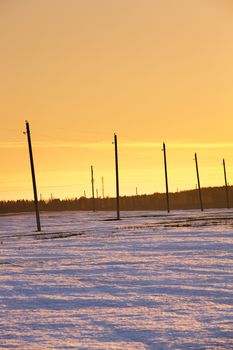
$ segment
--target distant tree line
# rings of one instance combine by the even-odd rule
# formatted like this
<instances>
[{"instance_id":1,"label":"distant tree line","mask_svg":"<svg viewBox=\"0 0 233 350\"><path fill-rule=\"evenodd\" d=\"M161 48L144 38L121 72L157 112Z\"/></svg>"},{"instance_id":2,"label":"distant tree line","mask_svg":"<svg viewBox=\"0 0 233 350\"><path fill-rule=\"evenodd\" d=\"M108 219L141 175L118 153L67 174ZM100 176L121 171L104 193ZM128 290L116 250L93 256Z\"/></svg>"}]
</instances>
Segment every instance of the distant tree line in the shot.
<instances>
[{"instance_id":1,"label":"distant tree line","mask_svg":"<svg viewBox=\"0 0 233 350\"><path fill-rule=\"evenodd\" d=\"M163 193L153 193L155 194L146 195L124 196L120 197L120 206L121 210L166 210L166 195ZM39 201L39 206L41 211L58 211L93 210L93 202L92 198L79 197L81 198L67 199L63 200L57 199L53 199L46 201L43 200ZM189 191L184 191L169 193L171 211L173 209L196 209L200 208L198 190L187 190ZM226 208L226 196L225 187L209 187L202 189L202 196L204 208ZM0 213L2 214L6 213L29 212L34 211L34 202L31 200L18 200L14 201L9 200L7 201L0 201ZM115 210L116 201L115 198L95 198L95 208L97 211L104 210ZM233 205L233 186L228 187L230 206Z\"/></svg>"}]
</instances>

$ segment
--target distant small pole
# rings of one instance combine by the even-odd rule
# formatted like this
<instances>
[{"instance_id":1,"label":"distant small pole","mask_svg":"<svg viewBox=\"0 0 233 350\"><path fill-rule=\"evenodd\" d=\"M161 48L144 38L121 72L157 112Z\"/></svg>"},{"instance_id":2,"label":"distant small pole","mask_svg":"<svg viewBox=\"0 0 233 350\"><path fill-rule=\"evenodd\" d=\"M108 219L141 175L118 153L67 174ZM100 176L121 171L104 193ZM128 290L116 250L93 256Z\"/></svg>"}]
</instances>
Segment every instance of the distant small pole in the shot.
<instances>
[{"instance_id":1,"label":"distant small pole","mask_svg":"<svg viewBox=\"0 0 233 350\"><path fill-rule=\"evenodd\" d=\"M31 139L29 122L27 120L26 122L26 132L27 136L29 153L31 170L32 180L34 197L35 213L36 213L37 229L39 231L41 231L40 217L38 201L37 192L36 180L35 173L34 165L32 148Z\"/></svg>"},{"instance_id":2,"label":"distant small pole","mask_svg":"<svg viewBox=\"0 0 233 350\"><path fill-rule=\"evenodd\" d=\"M138 188L136 186L136 196L138 196Z\"/></svg>"},{"instance_id":3,"label":"distant small pole","mask_svg":"<svg viewBox=\"0 0 233 350\"><path fill-rule=\"evenodd\" d=\"M52 202L53 198L53 194L51 193L50 199Z\"/></svg>"},{"instance_id":4,"label":"distant small pole","mask_svg":"<svg viewBox=\"0 0 233 350\"><path fill-rule=\"evenodd\" d=\"M195 152L195 158L196 170L197 178L198 186L199 196L201 211L203 211L203 205L201 191L200 180L199 175L198 162L197 158L197 154Z\"/></svg>"},{"instance_id":5,"label":"distant small pole","mask_svg":"<svg viewBox=\"0 0 233 350\"><path fill-rule=\"evenodd\" d=\"M101 178L102 188L102 197L103 199L105 195L104 190L104 177Z\"/></svg>"},{"instance_id":6,"label":"distant small pole","mask_svg":"<svg viewBox=\"0 0 233 350\"><path fill-rule=\"evenodd\" d=\"M98 189L96 189L96 196L97 200L99 196L98 192Z\"/></svg>"},{"instance_id":7,"label":"distant small pole","mask_svg":"<svg viewBox=\"0 0 233 350\"><path fill-rule=\"evenodd\" d=\"M94 212L95 210L95 201L94 186L94 179L93 170L93 166L91 166L91 177L92 191L92 206Z\"/></svg>"},{"instance_id":8,"label":"distant small pole","mask_svg":"<svg viewBox=\"0 0 233 350\"><path fill-rule=\"evenodd\" d=\"M165 143L163 143L163 147L164 159L165 177L166 191L166 195L167 209L168 214L170 211L169 196L168 181L167 166L166 151L166 147Z\"/></svg>"},{"instance_id":9,"label":"distant small pole","mask_svg":"<svg viewBox=\"0 0 233 350\"><path fill-rule=\"evenodd\" d=\"M86 199L86 191L84 189L84 196Z\"/></svg>"},{"instance_id":10,"label":"distant small pole","mask_svg":"<svg viewBox=\"0 0 233 350\"><path fill-rule=\"evenodd\" d=\"M119 192L119 178L118 161L118 149L117 136L118 135L114 134L114 138L115 152L115 161L116 179L116 204L117 216L117 220L120 220L120 209Z\"/></svg>"},{"instance_id":11,"label":"distant small pole","mask_svg":"<svg viewBox=\"0 0 233 350\"><path fill-rule=\"evenodd\" d=\"M226 167L225 163L225 159L223 159L224 176L225 182L226 199L227 204L227 208L230 209L229 198L228 187L227 178Z\"/></svg>"}]
</instances>

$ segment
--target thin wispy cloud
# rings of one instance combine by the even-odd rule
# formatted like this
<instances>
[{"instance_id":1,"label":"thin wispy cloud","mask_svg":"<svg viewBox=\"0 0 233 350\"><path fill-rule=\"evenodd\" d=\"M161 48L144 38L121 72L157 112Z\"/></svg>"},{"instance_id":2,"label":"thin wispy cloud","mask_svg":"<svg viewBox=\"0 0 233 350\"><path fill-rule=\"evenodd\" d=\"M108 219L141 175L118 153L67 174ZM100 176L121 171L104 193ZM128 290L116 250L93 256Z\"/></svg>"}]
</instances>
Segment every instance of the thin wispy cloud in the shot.
<instances>
[{"instance_id":1,"label":"thin wispy cloud","mask_svg":"<svg viewBox=\"0 0 233 350\"><path fill-rule=\"evenodd\" d=\"M69 142L39 141L33 141L33 147L38 148L83 148L90 149L88 148L94 149L98 148L98 149L102 148L103 149L112 147L112 143L110 142L81 143L75 142ZM167 143L167 147L171 149L218 149L223 148L228 149L233 148L233 143L190 143L186 142L176 143ZM122 148L133 148L150 149L161 148L163 143L154 142L156 143L150 142L132 142L126 143L124 142L120 143L119 141L119 146ZM27 147L27 142L0 142L0 148L23 148Z\"/></svg>"}]
</instances>

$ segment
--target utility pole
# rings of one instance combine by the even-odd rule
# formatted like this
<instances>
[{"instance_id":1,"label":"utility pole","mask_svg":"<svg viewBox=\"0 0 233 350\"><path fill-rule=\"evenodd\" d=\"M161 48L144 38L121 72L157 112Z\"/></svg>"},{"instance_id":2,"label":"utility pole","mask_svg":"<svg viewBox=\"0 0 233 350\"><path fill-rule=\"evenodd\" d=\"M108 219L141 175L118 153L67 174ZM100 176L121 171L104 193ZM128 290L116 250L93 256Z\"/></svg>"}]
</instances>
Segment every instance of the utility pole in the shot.
<instances>
[{"instance_id":1,"label":"utility pole","mask_svg":"<svg viewBox=\"0 0 233 350\"><path fill-rule=\"evenodd\" d=\"M138 188L136 186L136 196L138 196Z\"/></svg>"},{"instance_id":2,"label":"utility pole","mask_svg":"<svg viewBox=\"0 0 233 350\"><path fill-rule=\"evenodd\" d=\"M96 196L97 200L99 196L98 192L98 189L96 189Z\"/></svg>"},{"instance_id":3,"label":"utility pole","mask_svg":"<svg viewBox=\"0 0 233 350\"><path fill-rule=\"evenodd\" d=\"M167 212L170 213L169 195L168 182L167 166L166 151L166 147L165 143L163 143L163 147L164 161L165 176L166 192L166 198L167 208Z\"/></svg>"},{"instance_id":4,"label":"utility pole","mask_svg":"<svg viewBox=\"0 0 233 350\"><path fill-rule=\"evenodd\" d=\"M104 190L104 177L101 178L102 188L102 197L104 200L105 195Z\"/></svg>"},{"instance_id":5,"label":"utility pole","mask_svg":"<svg viewBox=\"0 0 233 350\"><path fill-rule=\"evenodd\" d=\"M95 212L95 201L94 186L94 179L93 170L93 166L91 166L91 176L92 192L92 204L93 212Z\"/></svg>"},{"instance_id":6,"label":"utility pole","mask_svg":"<svg viewBox=\"0 0 233 350\"><path fill-rule=\"evenodd\" d=\"M37 230L40 231L41 231L40 217L38 201L37 192L36 180L35 173L34 165L32 148L31 139L29 122L27 120L26 123L26 134L27 136L29 153L31 170L32 180L34 197L34 201L36 217L37 226Z\"/></svg>"},{"instance_id":7,"label":"utility pole","mask_svg":"<svg viewBox=\"0 0 233 350\"><path fill-rule=\"evenodd\" d=\"M197 176L198 188L199 196L201 211L203 211L203 205L201 191L200 180L199 175L198 162L197 158L197 154L195 152L195 156L196 172Z\"/></svg>"},{"instance_id":8,"label":"utility pole","mask_svg":"<svg viewBox=\"0 0 233 350\"><path fill-rule=\"evenodd\" d=\"M227 177L226 170L225 159L223 159L224 176L225 182L226 199L227 203L227 208L230 209L229 198L228 188Z\"/></svg>"},{"instance_id":9,"label":"utility pole","mask_svg":"<svg viewBox=\"0 0 233 350\"><path fill-rule=\"evenodd\" d=\"M116 206L117 216L117 220L120 220L120 209L119 192L119 179L118 162L118 149L117 136L118 135L114 134L114 138L115 152L115 162L116 180Z\"/></svg>"}]
</instances>

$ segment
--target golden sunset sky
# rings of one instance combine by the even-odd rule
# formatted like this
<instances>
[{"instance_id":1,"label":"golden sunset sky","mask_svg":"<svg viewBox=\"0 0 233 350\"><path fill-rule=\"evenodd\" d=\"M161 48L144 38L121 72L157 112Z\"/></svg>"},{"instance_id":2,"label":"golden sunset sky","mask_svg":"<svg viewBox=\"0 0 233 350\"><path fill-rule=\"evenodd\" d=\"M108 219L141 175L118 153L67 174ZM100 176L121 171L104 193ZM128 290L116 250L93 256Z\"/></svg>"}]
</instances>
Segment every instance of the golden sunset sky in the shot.
<instances>
[{"instance_id":1,"label":"golden sunset sky","mask_svg":"<svg viewBox=\"0 0 233 350\"><path fill-rule=\"evenodd\" d=\"M0 199L32 198L32 190L26 137L23 133L26 119L30 122L38 189L45 199L52 193L54 197L73 197L83 195L84 189L90 197L90 164L94 166L96 185L101 193L101 176L105 178L105 195L115 196L113 133L118 133L119 150L120 194L135 194L136 185L139 193L165 192L163 166L162 141L166 142L169 174L169 187L171 191L195 188L196 182L194 152L198 152L201 182L203 186L223 185L222 157L226 159L229 183L233 184L233 4L231 0L0 0L0 112L1 116L0 141L1 170L0 175Z\"/></svg>"}]
</instances>

